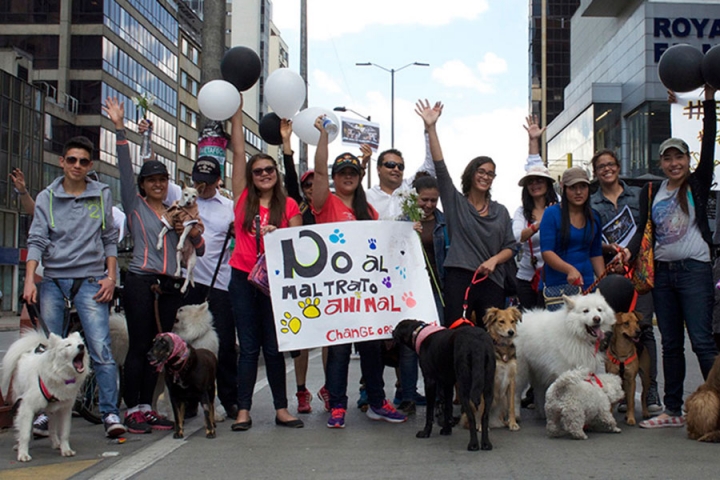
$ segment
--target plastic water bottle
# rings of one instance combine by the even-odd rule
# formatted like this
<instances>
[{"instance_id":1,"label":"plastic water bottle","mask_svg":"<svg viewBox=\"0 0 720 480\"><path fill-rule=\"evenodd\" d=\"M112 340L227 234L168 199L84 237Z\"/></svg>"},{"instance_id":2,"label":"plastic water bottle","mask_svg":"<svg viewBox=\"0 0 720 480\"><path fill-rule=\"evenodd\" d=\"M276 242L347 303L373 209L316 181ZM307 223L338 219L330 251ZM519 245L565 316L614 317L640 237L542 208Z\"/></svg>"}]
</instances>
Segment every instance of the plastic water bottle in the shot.
<instances>
[{"instance_id":1,"label":"plastic water bottle","mask_svg":"<svg viewBox=\"0 0 720 480\"><path fill-rule=\"evenodd\" d=\"M338 126L330 118L326 117L323 120L323 121L322 125L324 129L328 134L329 135L335 135L338 131Z\"/></svg>"}]
</instances>

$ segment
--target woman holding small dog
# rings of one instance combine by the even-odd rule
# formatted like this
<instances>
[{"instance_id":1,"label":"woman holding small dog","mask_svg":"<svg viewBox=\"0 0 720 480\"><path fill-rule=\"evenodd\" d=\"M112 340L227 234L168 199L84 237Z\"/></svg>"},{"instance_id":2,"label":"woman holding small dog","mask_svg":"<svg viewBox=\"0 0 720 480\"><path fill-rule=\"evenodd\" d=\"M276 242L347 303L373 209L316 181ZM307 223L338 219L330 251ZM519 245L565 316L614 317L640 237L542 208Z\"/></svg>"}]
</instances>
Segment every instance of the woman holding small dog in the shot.
<instances>
[{"instance_id":1,"label":"woman holding small dog","mask_svg":"<svg viewBox=\"0 0 720 480\"><path fill-rule=\"evenodd\" d=\"M256 154L246 161L242 103L232 118L232 142L234 163L232 177L232 185L235 196L235 231L236 245L230 260L232 274L229 288L240 348L238 364L238 415L232 427L232 431L246 431L252 427L250 412L257 375L259 353L262 346L268 381L272 393L277 425L293 428L302 428L304 423L289 413L286 388L285 358L278 348L271 299L249 282L248 277L264 247L262 236L277 229L302 225L302 217L297 203L286 195L275 160L266 154ZM259 232L256 226L256 217L260 225Z\"/></svg>"},{"instance_id":2,"label":"woman holding small dog","mask_svg":"<svg viewBox=\"0 0 720 480\"><path fill-rule=\"evenodd\" d=\"M665 412L656 417L640 422L639 426L644 428L681 427L686 424L682 412L685 371L684 332L686 328L704 378L708 375L718 352L713 339L712 314L714 299L711 259L712 238L708 223L707 203L713 176L715 141L717 131L715 89L706 84L703 106L704 126L699 164L691 174L690 167L690 151L687 143L678 138L670 138L659 145L660 165L667 179L645 185L640 194L640 213L639 226L644 226L650 217L652 221L653 250L655 263L653 297L658 327L661 334L663 365L665 383L664 394ZM628 246L634 257L639 252L644 230L639 227Z\"/></svg>"},{"instance_id":3,"label":"woman holding small dog","mask_svg":"<svg viewBox=\"0 0 720 480\"><path fill-rule=\"evenodd\" d=\"M115 98L108 97L103 109L116 126L118 164L120 175L122 203L128 220L128 227L133 237L133 254L125 280L124 295L127 300L125 306L129 339L129 348L124 368L125 377L124 400L128 408L124 422L130 433L151 433L152 429L168 430L173 428L173 423L152 410L153 393L157 382L157 373L146 357L154 338L158 333L171 331L175 320L176 311L183 305L180 289L182 282L172 277L176 269L176 248L179 238L173 229L165 237L161 250L156 248L155 242L164 225L161 218L168 206L164 202L168 188L169 174L164 164L156 160L147 161L143 165L135 183L132 162L124 125L124 105ZM195 228L188 234L198 256L204 254L204 242L200 232ZM159 315L156 317L156 302Z\"/></svg>"}]
</instances>

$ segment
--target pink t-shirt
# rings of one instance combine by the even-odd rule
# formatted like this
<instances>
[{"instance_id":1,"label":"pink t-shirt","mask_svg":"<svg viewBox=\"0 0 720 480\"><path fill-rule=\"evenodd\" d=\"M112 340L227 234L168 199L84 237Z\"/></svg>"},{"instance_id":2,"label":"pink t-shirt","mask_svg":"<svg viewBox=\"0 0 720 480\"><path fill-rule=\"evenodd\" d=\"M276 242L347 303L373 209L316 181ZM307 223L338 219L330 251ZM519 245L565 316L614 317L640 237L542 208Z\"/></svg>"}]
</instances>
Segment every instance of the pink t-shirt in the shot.
<instances>
[{"instance_id":1,"label":"pink t-shirt","mask_svg":"<svg viewBox=\"0 0 720 480\"><path fill-rule=\"evenodd\" d=\"M255 232L255 228L250 232L243 229L243 225L245 213L245 204L248 194L247 187L242 193L235 207L235 247L229 263L234 268L249 273L257 261L257 249ZM277 228L284 228L289 226L289 219L301 215L299 208L295 200L288 197L286 200L285 210L285 214L281 223ZM259 211L261 227L268 225L269 217L269 209L260 204ZM264 244L262 236L260 239L260 253L264 253Z\"/></svg>"},{"instance_id":2,"label":"pink t-shirt","mask_svg":"<svg viewBox=\"0 0 720 480\"><path fill-rule=\"evenodd\" d=\"M330 193L325 203L320 211L319 211L314 208L312 210L318 224L356 220L355 212L349 207L344 204L341 199L334 194ZM376 210L368 203L369 213L373 220L377 220L379 216Z\"/></svg>"}]
</instances>

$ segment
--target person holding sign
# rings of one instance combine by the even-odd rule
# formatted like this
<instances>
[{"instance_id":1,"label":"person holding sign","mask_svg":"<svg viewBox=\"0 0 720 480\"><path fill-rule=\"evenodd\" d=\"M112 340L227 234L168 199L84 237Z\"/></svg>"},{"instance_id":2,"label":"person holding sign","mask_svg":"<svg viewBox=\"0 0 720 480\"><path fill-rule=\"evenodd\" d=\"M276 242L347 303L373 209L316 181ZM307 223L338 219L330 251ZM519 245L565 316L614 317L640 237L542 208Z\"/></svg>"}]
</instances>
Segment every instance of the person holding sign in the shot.
<instances>
[{"instance_id":1,"label":"person holding sign","mask_svg":"<svg viewBox=\"0 0 720 480\"><path fill-rule=\"evenodd\" d=\"M328 133L323 127L324 116L319 116L314 125L321 132L315 155L315 177L312 195L312 209L318 224L360 220L378 220L378 213L367 201L361 181L363 171L361 161L355 156L349 153L342 154L335 159L332 168L332 176L335 186L335 194L330 192L328 169ZM383 375L384 366L381 355L382 340L376 340L356 343L361 359L361 370L365 381L369 404L366 415L373 420L384 420L391 423L401 423L407 420L406 416L398 412L385 398ZM344 428L347 405L347 393L348 373L352 344L329 346L326 371L326 384L330 397L331 415L327 424L328 428Z\"/></svg>"},{"instance_id":2,"label":"person holding sign","mask_svg":"<svg viewBox=\"0 0 720 480\"><path fill-rule=\"evenodd\" d=\"M233 162L232 185L235 196L235 231L236 245L230 260L232 271L229 289L240 348L238 364L238 414L235 422L231 427L233 431L246 431L252 427L250 412L253 392L257 376L259 352L262 346L266 367L267 379L272 393L277 425L293 428L302 428L305 423L290 414L287 408L285 361L283 353L279 351L271 302L270 298L248 281L248 275L254 267L260 253L264 252L263 236L278 229L303 224L298 204L285 194L275 160L266 154L258 153L246 161L242 106L242 102L232 120L232 132ZM260 228L255 227L257 217Z\"/></svg>"},{"instance_id":3,"label":"person holding sign","mask_svg":"<svg viewBox=\"0 0 720 480\"><path fill-rule=\"evenodd\" d=\"M591 159L594 177L598 180L599 188L591 197L591 206L600 216L603 234L603 252L606 262L614 257L618 248L626 247L639 225L639 198L640 188L628 185L620 179L621 164L614 150L605 149L598 152ZM652 294L648 293L638 296L635 310L642 314L640 342L648 351L650 359L650 387L647 400L648 412L657 413L662 410L657 387L657 348L652 321L654 313ZM628 408L623 399L617 409L622 413Z\"/></svg>"}]
</instances>

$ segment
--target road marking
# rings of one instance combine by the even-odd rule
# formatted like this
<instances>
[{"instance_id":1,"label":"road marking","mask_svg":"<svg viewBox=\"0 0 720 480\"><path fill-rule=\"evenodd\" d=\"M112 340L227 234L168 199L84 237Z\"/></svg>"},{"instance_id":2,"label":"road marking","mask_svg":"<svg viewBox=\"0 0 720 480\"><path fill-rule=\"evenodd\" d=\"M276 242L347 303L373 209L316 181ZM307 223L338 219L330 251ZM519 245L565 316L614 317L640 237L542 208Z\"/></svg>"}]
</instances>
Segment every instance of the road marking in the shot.
<instances>
[{"instance_id":1,"label":"road marking","mask_svg":"<svg viewBox=\"0 0 720 480\"><path fill-rule=\"evenodd\" d=\"M57 463L41 466L5 470L2 475L4 480L35 480L39 478L49 480L61 480L68 479L98 463L99 459L86 460Z\"/></svg>"}]
</instances>

